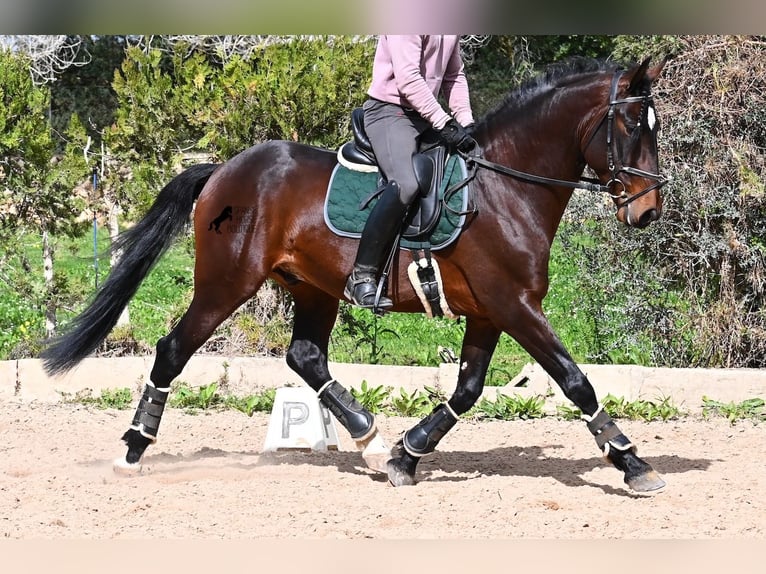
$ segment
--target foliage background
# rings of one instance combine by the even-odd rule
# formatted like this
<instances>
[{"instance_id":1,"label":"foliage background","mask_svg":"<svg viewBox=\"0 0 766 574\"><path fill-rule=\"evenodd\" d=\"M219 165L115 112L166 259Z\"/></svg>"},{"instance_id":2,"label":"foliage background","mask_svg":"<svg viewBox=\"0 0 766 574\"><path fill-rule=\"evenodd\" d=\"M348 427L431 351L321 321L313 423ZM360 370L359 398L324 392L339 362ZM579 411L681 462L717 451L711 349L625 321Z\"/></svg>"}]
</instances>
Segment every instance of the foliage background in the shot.
<instances>
[{"instance_id":1,"label":"foliage background","mask_svg":"<svg viewBox=\"0 0 766 574\"><path fill-rule=\"evenodd\" d=\"M61 328L92 294L96 282L109 266L104 220L111 204L118 206L123 227L142 215L163 183L184 166L197 161L222 160L263 139L290 139L332 148L347 139L349 110L363 102L375 41L366 37L273 37L244 51L227 51L212 37L80 37L87 64L64 69L53 84L33 85L24 54L0 49L0 236L0 358L35 356L51 309ZM766 318L764 314L764 148L766 141L764 37L755 36L491 36L471 45L467 70L477 116L548 63L575 55L633 61L649 56L670 58L654 92L662 127L660 146L663 171L673 179L665 189L665 212L662 220L643 231L629 230L614 220L613 207L590 194L575 195L555 244L551 266L552 285L545 306L555 328L578 361L689 367L763 367L766 362ZM333 359L408 364L435 364L459 349L463 324L394 314L374 322L369 314L343 306L333 340ZM190 296L193 237L186 237L163 259L131 304L131 324L116 330L102 353L147 352L184 310ZM202 351L281 355L289 341L290 300L271 284L223 325ZM503 337L489 376L500 383L529 358L512 340ZM55 253L52 278L46 281L39 249L46 233ZM25 123L12 107L26 101ZM95 238L89 229L94 217L100 228ZM88 135L91 139L89 155L82 155ZM97 168L98 185L91 183L92 169Z\"/></svg>"}]
</instances>

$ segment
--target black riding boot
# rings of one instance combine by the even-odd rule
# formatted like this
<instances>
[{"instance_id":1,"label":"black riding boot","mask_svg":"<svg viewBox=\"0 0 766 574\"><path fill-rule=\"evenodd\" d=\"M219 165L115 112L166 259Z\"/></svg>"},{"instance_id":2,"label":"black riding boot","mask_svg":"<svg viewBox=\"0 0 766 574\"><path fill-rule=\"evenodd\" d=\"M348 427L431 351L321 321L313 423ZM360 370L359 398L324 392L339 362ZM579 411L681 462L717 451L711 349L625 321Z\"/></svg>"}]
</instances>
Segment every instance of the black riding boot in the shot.
<instances>
[{"instance_id":1,"label":"black riding boot","mask_svg":"<svg viewBox=\"0 0 766 574\"><path fill-rule=\"evenodd\" d=\"M391 180L383 191L369 216L362 233L353 270L346 283L344 294L354 305L364 308L374 308L387 309L393 306L392 300L382 295L376 307L375 302L378 278L385 259L393 245L394 240L401 227L409 206L401 202L399 194L399 185Z\"/></svg>"}]
</instances>

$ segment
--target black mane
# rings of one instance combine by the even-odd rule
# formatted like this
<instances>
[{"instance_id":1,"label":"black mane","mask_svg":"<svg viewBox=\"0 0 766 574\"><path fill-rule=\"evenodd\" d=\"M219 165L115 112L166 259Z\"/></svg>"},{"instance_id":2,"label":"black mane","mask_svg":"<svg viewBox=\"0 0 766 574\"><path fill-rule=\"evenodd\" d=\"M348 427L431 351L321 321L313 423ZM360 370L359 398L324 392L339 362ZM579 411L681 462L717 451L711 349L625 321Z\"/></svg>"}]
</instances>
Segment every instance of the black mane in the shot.
<instances>
[{"instance_id":1,"label":"black mane","mask_svg":"<svg viewBox=\"0 0 766 574\"><path fill-rule=\"evenodd\" d=\"M615 62L590 58L576 57L548 65L541 73L523 84L519 88L508 93L502 101L487 112L480 120L479 124L492 124L496 120L512 114L519 110L538 96L554 87L574 81L586 75L604 72L612 72L619 67Z\"/></svg>"}]
</instances>

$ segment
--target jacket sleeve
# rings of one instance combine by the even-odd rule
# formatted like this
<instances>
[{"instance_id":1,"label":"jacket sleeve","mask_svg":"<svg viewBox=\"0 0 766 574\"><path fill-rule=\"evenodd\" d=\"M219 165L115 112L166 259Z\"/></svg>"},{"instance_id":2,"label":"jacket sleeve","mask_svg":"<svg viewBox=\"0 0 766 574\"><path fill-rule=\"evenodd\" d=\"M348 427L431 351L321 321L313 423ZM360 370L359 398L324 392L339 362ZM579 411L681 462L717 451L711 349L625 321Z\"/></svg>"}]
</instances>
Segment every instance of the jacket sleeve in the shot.
<instances>
[{"instance_id":1,"label":"jacket sleeve","mask_svg":"<svg viewBox=\"0 0 766 574\"><path fill-rule=\"evenodd\" d=\"M474 120L470 104L469 90L467 80L464 71L464 65L460 53L459 44L456 44L449 62L442 85L442 91L450 109L459 123L464 126L474 123Z\"/></svg>"},{"instance_id":2,"label":"jacket sleeve","mask_svg":"<svg viewBox=\"0 0 766 574\"><path fill-rule=\"evenodd\" d=\"M416 111L436 128L441 129L450 118L430 89L420 69L420 63L423 39L417 35L410 35L406 36L389 36L387 37L396 85L400 93Z\"/></svg>"}]
</instances>

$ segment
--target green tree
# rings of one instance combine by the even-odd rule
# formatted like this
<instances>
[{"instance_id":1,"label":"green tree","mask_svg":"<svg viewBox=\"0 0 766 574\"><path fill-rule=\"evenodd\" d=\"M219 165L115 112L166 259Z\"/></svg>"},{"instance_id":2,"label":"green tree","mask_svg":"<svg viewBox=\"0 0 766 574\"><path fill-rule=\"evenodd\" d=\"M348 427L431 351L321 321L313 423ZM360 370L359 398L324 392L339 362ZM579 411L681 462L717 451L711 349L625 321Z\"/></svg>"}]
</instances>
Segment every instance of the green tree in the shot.
<instances>
[{"instance_id":1,"label":"green tree","mask_svg":"<svg viewBox=\"0 0 766 574\"><path fill-rule=\"evenodd\" d=\"M50 83L51 97L51 121L54 131L63 134L67 128L71 115L76 114L81 118L88 135L92 137L94 150L99 147L103 130L114 122L114 116L117 105L117 99L112 84L115 70L119 68L124 57L127 41L125 36L105 35L107 36L77 36L82 63L69 66L60 72L55 82Z\"/></svg>"},{"instance_id":2,"label":"green tree","mask_svg":"<svg viewBox=\"0 0 766 574\"><path fill-rule=\"evenodd\" d=\"M218 78L218 101L213 110L203 143L210 146L218 158L227 159L249 146L267 139L286 139L334 149L349 138L350 111L363 102L370 79L374 42L344 37L328 38L298 39L290 42L268 45L247 59L236 57L227 62Z\"/></svg>"},{"instance_id":3,"label":"green tree","mask_svg":"<svg viewBox=\"0 0 766 574\"><path fill-rule=\"evenodd\" d=\"M22 225L31 210L33 190L41 179L39 164L48 159L49 137L43 128L47 101L46 91L32 86L28 60L0 48L0 193L0 270L3 290L8 293L0 307L0 350L7 352L20 340L32 338L30 332L42 327L42 318L37 304L39 297L31 280L32 266L22 248L20 239L26 231Z\"/></svg>"},{"instance_id":4,"label":"green tree","mask_svg":"<svg viewBox=\"0 0 766 574\"><path fill-rule=\"evenodd\" d=\"M0 184L4 189L3 207L1 212L3 229L14 229L19 223L35 217L35 207L41 199L41 186L47 172L52 149L52 141L47 122L49 95L47 89L34 87L29 71L30 60L0 48Z\"/></svg>"},{"instance_id":5,"label":"green tree","mask_svg":"<svg viewBox=\"0 0 766 574\"><path fill-rule=\"evenodd\" d=\"M515 36L496 35L490 37L487 43L478 49L471 61L466 67L466 71L471 89L471 102L476 116L481 116L500 102L505 95L538 73L549 64L572 57L582 57L605 58L611 54L616 40L614 36L575 35Z\"/></svg>"},{"instance_id":6,"label":"green tree","mask_svg":"<svg viewBox=\"0 0 766 574\"><path fill-rule=\"evenodd\" d=\"M27 233L39 234L42 239L43 250L42 257L43 279L42 288L36 289L29 263L22 267L22 272L8 275L17 283L17 289L28 293L44 311L46 319L46 335L52 335L55 329L57 297L53 269L55 246L52 239L55 234L74 234L83 228L76 220L85 204L73 191L75 185L84 175L81 142L84 135L81 124L74 118L70 124L69 139L63 156L54 156L55 145L49 121L49 89L33 85L30 73L30 61L27 57L0 50L0 184L3 188L3 200L0 206L0 239L6 249L4 257L8 259L15 255L26 261L26 254L19 250L19 238Z\"/></svg>"},{"instance_id":7,"label":"green tree","mask_svg":"<svg viewBox=\"0 0 766 574\"><path fill-rule=\"evenodd\" d=\"M195 152L223 161L264 139L286 139L330 147L336 146L349 137L350 110L364 101L374 43L341 37L314 39L304 39L268 45L246 58L236 55L221 64L205 53L191 50L180 41L167 48L156 47L144 50L131 46L113 82L118 104L114 124L105 135L109 152L116 164L110 171L108 185L124 190L120 200L135 208L133 216L142 213L169 176L180 168L184 159Z\"/></svg>"},{"instance_id":8,"label":"green tree","mask_svg":"<svg viewBox=\"0 0 766 574\"><path fill-rule=\"evenodd\" d=\"M128 48L120 70L115 72L113 84L118 104L115 114L115 122L106 132L104 137L111 161L104 181L113 191L118 203L131 206L130 217L137 217L147 209L157 192L174 171L180 167L184 153L198 148L197 144L202 135L201 125L205 123L213 94L211 79L213 68L201 54L192 54L188 57L180 50L170 54L157 48L145 51L135 46Z\"/></svg>"}]
</instances>

